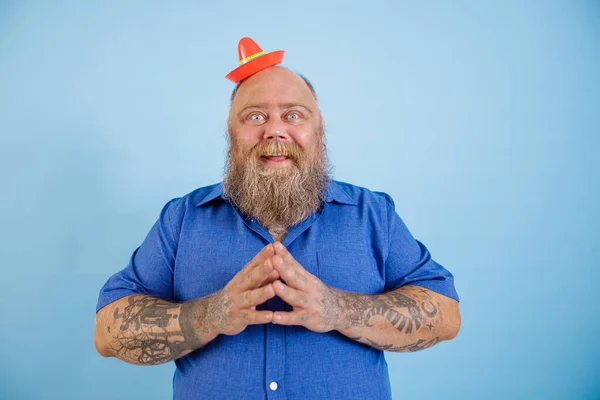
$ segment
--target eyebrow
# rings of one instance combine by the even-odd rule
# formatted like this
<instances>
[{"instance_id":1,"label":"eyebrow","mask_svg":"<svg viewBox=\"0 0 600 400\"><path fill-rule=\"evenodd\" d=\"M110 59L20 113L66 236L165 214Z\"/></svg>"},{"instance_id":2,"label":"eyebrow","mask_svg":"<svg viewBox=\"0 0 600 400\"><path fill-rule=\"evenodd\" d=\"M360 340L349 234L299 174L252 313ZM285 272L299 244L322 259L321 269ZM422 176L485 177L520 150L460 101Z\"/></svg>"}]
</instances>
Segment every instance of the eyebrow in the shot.
<instances>
[{"instance_id":1,"label":"eyebrow","mask_svg":"<svg viewBox=\"0 0 600 400\"><path fill-rule=\"evenodd\" d=\"M288 102L290 103L282 103L278 104L268 103L257 103L245 105L237 114L238 117L240 117L242 113L246 110L250 108L261 108L261 109L273 107L286 108L301 107L307 110L310 115L313 115L313 111L306 105L302 103Z\"/></svg>"}]
</instances>

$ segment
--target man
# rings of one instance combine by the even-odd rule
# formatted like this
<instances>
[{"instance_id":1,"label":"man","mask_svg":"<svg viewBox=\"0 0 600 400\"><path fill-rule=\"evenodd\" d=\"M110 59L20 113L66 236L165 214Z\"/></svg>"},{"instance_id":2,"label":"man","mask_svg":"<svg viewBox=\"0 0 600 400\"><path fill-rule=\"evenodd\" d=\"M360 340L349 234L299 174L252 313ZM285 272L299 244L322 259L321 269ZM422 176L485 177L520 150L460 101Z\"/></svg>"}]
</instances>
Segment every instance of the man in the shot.
<instances>
[{"instance_id":1,"label":"man","mask_svg":"<svg viewBox=\"0 0 600 400\"><path fill-rule=\"evenodd\" d=\"M425 246L413 238L395 210L390 196L329 179L324 142L323 121L314 91L305 79L280 66L268 66L241 81L232 97L228 122L230 143L224 183L201 188L167 203L142 245L135 250L127 267L109 279L101 292L97 310L95 343L99 353L136 364L153 365L175 360L177 366L173 383L175 399L383 399L392 398L384 351L417 351L456 337L460 326L460 314L452 275L433 260Z\"/></svg>"}]
</instances>

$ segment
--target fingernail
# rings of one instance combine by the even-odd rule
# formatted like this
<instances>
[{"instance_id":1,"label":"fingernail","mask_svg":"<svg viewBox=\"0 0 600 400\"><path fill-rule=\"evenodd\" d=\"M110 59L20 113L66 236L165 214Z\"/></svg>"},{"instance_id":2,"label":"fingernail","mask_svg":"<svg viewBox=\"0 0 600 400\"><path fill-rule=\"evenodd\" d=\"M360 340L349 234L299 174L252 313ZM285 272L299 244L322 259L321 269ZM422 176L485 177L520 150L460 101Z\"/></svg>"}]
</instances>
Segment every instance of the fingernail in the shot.
<instances>
[{"instance_id":1,"label":"fingernail","mask_svg":"<svg viewBox=\"0 0 600 400\"><path fill-rule=\"evenodd\" d=\"M276 315L275 318L276 321L280 321L282 318L282 316L280 315Z\"/></svg>"}]
</instances>

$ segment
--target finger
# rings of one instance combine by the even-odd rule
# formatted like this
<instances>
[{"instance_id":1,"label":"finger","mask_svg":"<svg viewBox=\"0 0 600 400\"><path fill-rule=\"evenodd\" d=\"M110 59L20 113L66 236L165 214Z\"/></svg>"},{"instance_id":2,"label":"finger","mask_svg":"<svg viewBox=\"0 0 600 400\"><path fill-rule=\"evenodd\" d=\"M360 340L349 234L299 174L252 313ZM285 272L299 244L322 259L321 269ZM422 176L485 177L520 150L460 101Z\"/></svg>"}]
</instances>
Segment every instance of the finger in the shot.
<instances>
[{"instance_id":1,"label":"finger","mask_svg":"<svg viewBox=\"0 0 600 400\"><path fill-rule=\"evenodd\" d=\"M271 283L275 281L279 278L279 274L278 271L273 269L265 279L260 283L259 287L261 287L269 283Z\"/></svg>"},{"instance_id":2,"label":"finger","mask_svg":"<svg viewBox=\"0 0 600 400\"><path fill-rule=\"evenodd\" d=\"M298 290L286 285L280 281L276 281L272 284L275 294L278 296L284 301L290 305L294 307L307 307L309 302L309 297L307 293Z\"/></svg>"},{"instance_id":3,"label":"finger","mask_svg":"<svg viewBox=\"0 0 600 400\"><path fill-rule=\"evenodd\" d=\"M266 310L264 311L260 311L246 310L245 312L240 314L240 316L244 321L248 325L264 324L267 323L272 322L273 315L273 311Z\"/></svg>"},{"instance_id":4,"label":"finger","mask_svg":"<svg viewBox=\"0 0 600 400\"><path fill-rule=\"evenodd\" d=\"M280 242L274 242L273 245L274 253L279 255L283 257L290 256L291 256L291 254L284 245Z\"/></svg>"},{"instance_id":5,"label":"finger","mask_svg":"<svg viewBox=\"0 0 600 400\"><path fill-rule=\"evenodd\" d=\"M311 275L304 268L293 256L285 247L281 242L275 242L273 246L275 254L280 256L283 258L284 262L289 264L291 268L293 268L296 273L301 276L306 275Z\"/></svg>"},{"instance_id":6,"label":"finger","mask_svg":"<svg viewBox=\"0 0 600 400\"><path fill-rule=\"evenodd\" d=\"M239 294L238 299L238 307L243 308L247 308L259 305L272 298L275 296L275 292L271 283L266 286L256 289L246 291Z\"/></svg>"},{"instance_id":7,"label":"finger","mask_svg":"<svg viewBox=\"0 0 600 400\"><path fill-rule=\"evenodd\" d=\"M281 277L285 281L287 285L297 289L303 290L307 288L308 284L308 280L307 276L306 271L300 272L292 267L289 262L287 262L279 255L275 255L271 258L274 269L278 272Z\"/></svg>"},{"instance_id":8,"label":"finger","mask_svg":"<svg viewBox=\"0 0 600 400\"><path fill-rule=\"evenodd\" d=\"M299 310L297 311L284 312L280 311L274 312L273 317L273 323L283 325L295 325L306 326L310 323L308 313L306 310Z\"/></svg>"},{"instance_id":9,"label":"finger","mask_svg":"<svg viewBox=\"0 0 600 400\"><path fill-rule=\"evenodd\" d=\"M266 282L270 276L276 275L279 276L278 271L275 271L271 261L268 257L263 263L263 265L255 267L249 274L248 279L248 289L253 289L258 288L265 285L264 284L272 282L274 279L268 282Z\"/></svg>"},{"instance_id":10,"label":"finger","mask_svg":"<svg viewBox=\"0 0 600 400\"><path fill-rule=\"evenodd\" d=\"M269 275L273 270L272 262L266 263L264 262L269 259L269 255L274 253L271 245L270 249L265 248L262 257L265 257L262 262L258 263L257 257L237 274L236 284L237 283L239 292L246 290L253 289L261 286L261 284Z\"/></svg>"},{"instance_id":11,"label":"finger","mask_svg":"<svg viewBox=\"0 0 600 400\"><path fill-rule=\"evenodd\" d=\"M254 257L254 258L247 263L241 271L249 272L255 268L259 266L263 265L265 259L275 254L274 248L272 244L268 244L258 253Z\"/></svg>"},{"instance_id":12,"label":"finger","mask_svg":"<svg viewBox=\"0 0 600 400\"><path fill-rule=\"evenodd\" d=\"M287 262L296 261L292 255L287 249L281 242L275 242L273 245L274 253L279 255L287 261Z\"/></svg>"}]
</instances>

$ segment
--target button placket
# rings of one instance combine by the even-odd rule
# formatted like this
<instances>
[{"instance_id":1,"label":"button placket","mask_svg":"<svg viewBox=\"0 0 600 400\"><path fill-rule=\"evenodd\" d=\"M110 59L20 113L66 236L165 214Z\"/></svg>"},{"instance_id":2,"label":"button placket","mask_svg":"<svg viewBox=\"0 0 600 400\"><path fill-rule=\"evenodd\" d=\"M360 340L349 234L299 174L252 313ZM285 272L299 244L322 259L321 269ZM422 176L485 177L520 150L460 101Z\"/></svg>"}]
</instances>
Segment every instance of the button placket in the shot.
<instances>
[{"instance_id":1,"label":"button placket","mask_svg":"<svg viewBox=\"0 0 600 400\"><path fill-rule=\"evenodd\" d=\"M285 398L283 383L285 367L285 327L280 325L272 324L266 324L266 369L265 380L267 396L268 400L284 400ZM282 300L278 298L274 298L267 301L268 308L278 311L284 311L284 304Z\"/></svg>"}]
</instances>

